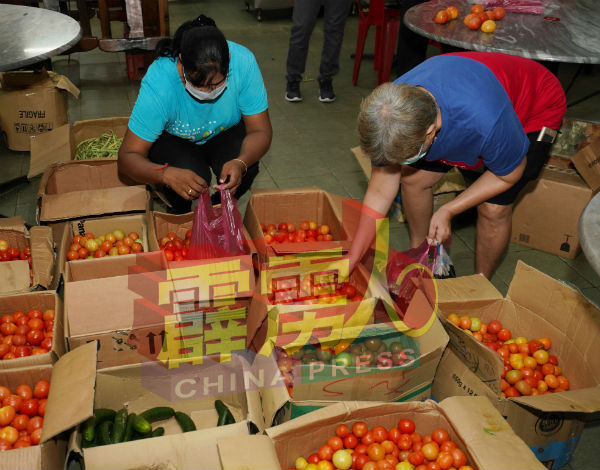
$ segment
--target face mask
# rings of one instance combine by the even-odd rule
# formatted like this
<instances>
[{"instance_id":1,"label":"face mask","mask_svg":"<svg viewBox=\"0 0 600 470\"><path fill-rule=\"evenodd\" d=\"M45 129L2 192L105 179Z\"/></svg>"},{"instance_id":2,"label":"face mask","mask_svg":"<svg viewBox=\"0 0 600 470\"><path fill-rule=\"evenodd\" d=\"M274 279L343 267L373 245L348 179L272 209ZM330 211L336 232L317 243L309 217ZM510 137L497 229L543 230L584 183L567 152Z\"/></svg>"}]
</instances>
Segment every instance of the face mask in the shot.
<instances>
[{"instance_id":1,"label":"face mask","mask_svg":"<svg viewBox=\"0 0 600 470\"><path fill-rule=\"evenodd\" d=\"M190 95L199 101L211 101L217 99L224 91L227 85L227 79L225 78L224 82L218 87L214 89L209 92L205 92L197 89L192 86L184 77L185 83L185 88Z\"/></svg>"},{"instance_id":2,"label":"face mask","mask_svg":"<svg viewBox=\"0 0 600 470\"><path fill-rule=\"evenodd\" d=\"M423 158L427 153L427 151L420 153L416 156L405 160L400 164L407 165L412 164ZM419 153L422 149L424 144L422 144L419 150Z\"/></svg>"}]
</instances>

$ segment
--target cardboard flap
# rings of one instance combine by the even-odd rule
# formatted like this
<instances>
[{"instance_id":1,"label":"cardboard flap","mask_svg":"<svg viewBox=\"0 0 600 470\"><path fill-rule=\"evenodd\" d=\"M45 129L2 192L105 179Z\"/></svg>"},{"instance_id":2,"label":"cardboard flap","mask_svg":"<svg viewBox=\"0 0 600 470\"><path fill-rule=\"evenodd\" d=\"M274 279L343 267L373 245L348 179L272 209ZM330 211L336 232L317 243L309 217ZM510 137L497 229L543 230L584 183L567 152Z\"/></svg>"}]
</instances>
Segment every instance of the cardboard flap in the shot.
<instances>
[{"instance_id":1,"label":"cardboard flap","mask_svg":"<svg viewBox=\"0 0 600 470\"><path fill-rule=\"evenodd\" d=\"M51 227L47 226L35 226L30 229L30 241L32 261L33 273L34 277L33 284L47 288L52 284L55 258L54 257L54 241Z\"/></svg>"},{"instance_id":2,"label":"cardboard flap","mask_svg":"<svg viewBox=\"0 0 600 470\"><path fill-rule=\"evenodd\" d=\"M217 444L223 470L281 470L274 447L268 436L264 435L250 435L233 438L221 438L217 440Z\"/></svg>"},{"instance_id":3,"label":"cardboard flap","mask_svg":"<svg viewBox=\"0 0 600 470\"><path fill-rule=\"evenodd\" d=\"M143 468L147 469L176 470L190 469L199 470L221 470L221 466L217 444L222 439L230 439L234 442L248 434L248 423L244 421L239 423L202 430L122 443L106 446L84 449L85 470L131 470ZM252 453L245 456L254 459L256 455Z\"/></svg>"},{"instance_id":4,"label":"cardboard flap","mask_svg":"<svg viewBox=\"0 0 600 470\"><path fill-rule=\"evenodd\" d=\"M559 393L554 393L536 396L520 397L511 399L517 402L545 412L573 412L594 413L600 410L600 385L596 387L576 390L571 390Z\"/></svg>"},{"instance_id":5,"label":"cardboard flap","mask_svg":"<svg viewBox=\"0 0 600 470\"><path fill-rule=\"evenodd\" d=\"M16 217L4 218L0 218L0 230L13 230L24 233L25 231L25 223L24 219L20 216L14 216Z\"/></svg>"},{"instance_id":6,"label":"cardboard flap","mask_svg":"<svg viewBox=\"0 0 600 470\"><path fill-rule=\"evenodd\" d=\"M8 262L4 262L0 264L0 278L2 278L2 282L0 284L0 294L6 294L22 292L30 290L30 270L28 262L24 260L15 260Z\"/></svg>"},{"instance_id":7,"label":"cardboard flap","mask_svg":"<svg viewBox=\"0 0 600 470\"><path fill-rule=\"evenodd\" d=\"M37 134L31 137L30 163L29 170L27 177L30 179L44 172L49 165L59 162L68 162L71 158L71 131L69 123L45 133Z\"/></svg>"},{"instance_id":8,"label":"cardboard flap","mask_svg":"<svg viewBox=\"0 0 600 470\"><path fill-rule=\"evenodd\" d=\"M71 82L69 78L63 75L53 72L49 72L49 76L53 83L55 87L64 90L68 92L76 98L79 98L80 90Z\"/></svg>"},{"instance_id":9,"label":"cardboard flap","mask_svg":"<svg viewBox=\"0 0 600 470\"><path fill-rule=\"evenodd\" d=\"M0 88L4 89L17 88L24 88L31 86L44 84L44 82L48 82L49 74L44 68L40 71L13 71L0 73Z\"/></svg>"},{"instance_id":10,"label":"cardboard flap","mask_svg":"<svg viewBox=\"0 0 600 470\"><path fill-rule=\"evenodd\" d=\"M50 391L48 399L41 441L44 442L73 427L90 417L93 413L94 393L96 374L97 342L93 341L66 354L56 363L53 370Z\"/></svg>"},{"instance_id":11,"label":"cardboard flap","mask_svg":"<svg viewBox=\"0 0 600 470\"><path fill-rule=\"evenodd\" d=\"M514 462L511 468L526 469L546 469L521 439L515 433L503 417L486 397L449 397L441 402L440 406L453 424L457 433L469 447L469 451L475 461L476 467L488 470L505 470L507 466L507 457L511 455L518 455L518 462Z\"/></svg>"},{"instance_id":12,"label":"cardboard flap","mask_svg":"<svg viewBox=\"0 0 600 470\"><path fill-rule=\"evenodd\" d=\"M577 170L588 185L595 191L600 187L600 136L594 139L585 147L575 155L572 160Z\"/></svg>"},{"instance_id":13,"label":"cardboard flap","mask_svg":"<svg viewBox=\"0 0 600 470\"><path fill-rule=\"evenodd\" d=\"M77 144L89 138L98 137L104 133L112 131L117 137L122 138L126 132L129 119L128 117L110 117L108 118L101 118L74 122L72 126L72 131L74 139L74 143Z\"/></svg>"},{"instance_id":14,"label":"cardboard flap","mask_svg":"<svg viewBox=\"0 0 600 470\"><path fill-rule=\"evenodd\" d=\"M438 293L440 305L444 304L461 303L467 301L479 301L502 300L502 294L494 287L492 283L480 274L454 278L437 280Z\"/></svg>"},{"instance_id":15,"label":"cardboard flap","mask_svg":"<svg viewBox=\"0 0 600 470\"><path fill-rule=\"evenodd\" d=\"M356 402L336 402L331 405L326 407L295 418L292 420L276 426L266 429L265 432L272 440L286 437L288 434L293 435L310 435L312 427L314 429L314 422L319 421L319 425L323 425L345 421L349 415L351 406L356 407Z\"/></svg>"}]
</instances>

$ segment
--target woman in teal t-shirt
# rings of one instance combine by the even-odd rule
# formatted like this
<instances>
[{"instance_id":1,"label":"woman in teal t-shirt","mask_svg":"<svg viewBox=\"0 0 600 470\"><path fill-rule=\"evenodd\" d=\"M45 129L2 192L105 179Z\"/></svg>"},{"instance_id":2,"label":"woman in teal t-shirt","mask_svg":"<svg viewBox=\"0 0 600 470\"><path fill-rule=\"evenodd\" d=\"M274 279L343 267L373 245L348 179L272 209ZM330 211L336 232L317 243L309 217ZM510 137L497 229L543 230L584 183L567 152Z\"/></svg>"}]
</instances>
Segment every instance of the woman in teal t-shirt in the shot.
<instances>
[{"instance_id":1,"label":"woman in teal t-shirt","mask_svg":"<svg viewBox=\"0 0 600 470\"><path fill-rule=\"evenodd\" d=\"M180 26L172 39L165 39L158 43L156 51L158 57L150 66L143 80L119 154L118 162L120 175L137 183L164 184L166 196L176 213L190 212L192 200L207 190L214 172L218 184L222 184L238 199L249 189L258 172L259 160L268 150L272 137L272 129L269 117L266 89L255 57L247 48L227 40L211 18L201 16Z\"/></svg>"}]
</instances>

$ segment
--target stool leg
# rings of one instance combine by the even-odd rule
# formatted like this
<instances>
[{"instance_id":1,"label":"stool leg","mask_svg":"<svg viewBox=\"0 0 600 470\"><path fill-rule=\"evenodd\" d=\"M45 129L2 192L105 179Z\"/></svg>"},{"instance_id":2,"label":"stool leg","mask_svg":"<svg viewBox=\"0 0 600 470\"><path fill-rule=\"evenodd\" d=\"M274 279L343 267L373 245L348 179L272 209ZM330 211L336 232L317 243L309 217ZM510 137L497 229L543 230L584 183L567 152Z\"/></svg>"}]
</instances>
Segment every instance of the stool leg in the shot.
<instances>
[{"instance_id":1,"label":"stool leg","mask_svg":"<svg viewBox=\"0 0 600 470\"><path fill-rule=\"evenodd\" d=\"M378 71L378 85L388 81L390 76L394 55L396 47L398 34L400 26L400 21L391 21L384 24L383 41L383 45L381 53L381 65Z\"/></svg>"},{"instance_id":2,"label":"stool leg","mask_svg":"<svg viewBox=\"0 0 600 470\"><path fill-rule=\"evenodd\" d=\"M384 36L383 27L379 25L376 25L375 49L374 55L373 70L379 70L381 66L381 54L383 47L383 40Z\"/></svg>"},{"instance_id":3,"label":"stool leg","mask_svg":"<svg viewBox=\"0 0 600 470\"><path fill-rule=\"evenodd\" d=\"M369 27L368 23L365 21L359 21L359 25L357 37L357 41L354 62L352 81L353 85L357 84L358 77L362 59L363 55L364 47Z\"/></svg>"}]
</instances>

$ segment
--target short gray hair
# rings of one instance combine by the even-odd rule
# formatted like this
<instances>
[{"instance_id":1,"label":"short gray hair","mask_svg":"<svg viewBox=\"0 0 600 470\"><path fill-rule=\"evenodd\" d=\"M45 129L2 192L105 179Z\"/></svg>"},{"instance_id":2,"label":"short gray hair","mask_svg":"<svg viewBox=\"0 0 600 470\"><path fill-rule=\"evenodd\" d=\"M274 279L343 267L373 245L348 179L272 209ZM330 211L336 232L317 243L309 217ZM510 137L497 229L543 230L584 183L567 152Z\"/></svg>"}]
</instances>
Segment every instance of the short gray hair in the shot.
<instances>
[{"instance_id":1,"label":"short gray hair","mask_svg":"<svg viewBox=\"0 0 600 470\"><path fill-rule=\"evenodd\" d=\"M419 87L406 84L395 84L388 82L379 86L368 96L363 100L358 118L358 130L361 150L377 165L398 164L416 155L424 141L428 127L436 122L437 106L427 91Z\"/></svg>"}]
</instances>

